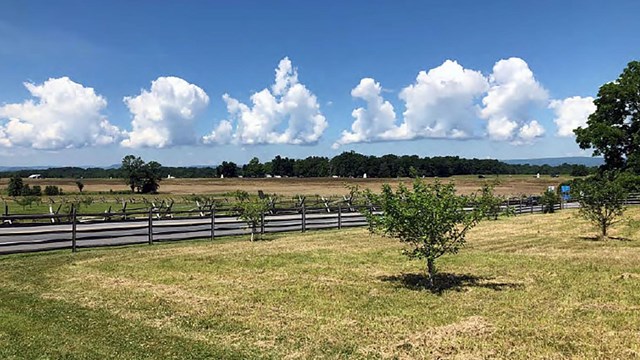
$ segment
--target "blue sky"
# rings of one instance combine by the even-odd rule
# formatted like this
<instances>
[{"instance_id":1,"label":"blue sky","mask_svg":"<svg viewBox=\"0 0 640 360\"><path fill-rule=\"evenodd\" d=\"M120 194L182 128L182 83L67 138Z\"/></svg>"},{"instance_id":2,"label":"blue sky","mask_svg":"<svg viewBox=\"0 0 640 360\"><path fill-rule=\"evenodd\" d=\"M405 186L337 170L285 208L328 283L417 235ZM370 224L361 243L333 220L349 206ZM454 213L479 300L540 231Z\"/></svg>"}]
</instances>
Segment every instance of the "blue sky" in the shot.
<instances>
[{"instance_id":1,"label":"blue sky","mask_svg":"<svg viewBox=\"0 0 640 360\"><path fill-rule=\"evenodd\" d=\"M617 77L629 61L640 59L639 1L534 1L530 2L498 1L347 1L304 2L296 1L100 1L6 1L0 3L0 165L110 165L131 153L169 165L216 164L225 159L243 163L255 155L266 161L277 154L297 158L312 155L332 156L346 150L375 154L459 155L464 157L519 158L582 155L570 133L571 127L584 122L600 85ZM282 76L276 80L274 70L279 69ZM263 102L253 106L252 97ZM361 107L358 117L351 113Z\"/></svg>"}]
</instances>

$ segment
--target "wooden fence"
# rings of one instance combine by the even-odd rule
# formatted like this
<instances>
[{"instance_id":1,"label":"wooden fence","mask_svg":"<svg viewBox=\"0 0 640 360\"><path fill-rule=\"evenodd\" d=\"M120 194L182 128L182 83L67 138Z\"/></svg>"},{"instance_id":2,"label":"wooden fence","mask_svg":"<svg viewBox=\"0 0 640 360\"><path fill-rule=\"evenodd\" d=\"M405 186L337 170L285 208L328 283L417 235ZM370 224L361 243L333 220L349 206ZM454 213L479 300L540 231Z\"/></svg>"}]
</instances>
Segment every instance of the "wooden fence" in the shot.
<instances>
[{"instance_id":1,"label":"wooden fence","mask_svg":"<svg viewBox=\"0 0 640 360\"><path fill-rule=\"evenodd\" d=\"M116 220L103 214L77 214L73 209L71 214L21 215L0 216L4 224L0 229L0 254L67 249L74 251L83 248L137 244L196 239L212 239L223 236L251 234L246 222L227 212L218 212L214 207L206 212L200 210L190 211L176 211L171 214L159 214L155 211L141 212L130 212ZM303 208L300 212L295 209L283 209L286 215L263 215L256 229L259 234L294 231L303 231L322 229L337 229L367 225L366 218L359 209L339 207L327 210L327 208Z\"/></svg>"},{"instance_id":2,"label":"wooden fence","mask_svg":"<svg viewBox=\"0 0 640 360\"><path fill-rule=\"evenodd\" d=\"M211 208L206 209L167 212L157 211L135 211L124 213L95 213L77 214L74 208L70 214L22 215L0 215L0 254L67 249L74 251L84 248L138 244L197 239L211 239L223 236L250 234L251 230L232 210ZM278 215L263 215L255 231L262 234L269 233L323 229L337 229L367 225L363 207L348 206L348 207L287 208L278 209ZM516 215L539 213L544 211L544 207L533 199L520 199L506 201L500 209ZM640 194L634 194L625 202L629 205L640 205ZM578 203L562 203L555 206L555 210L578 207ZM377 209L369 207L369 211Z\"/></svg>"}]
</instances>

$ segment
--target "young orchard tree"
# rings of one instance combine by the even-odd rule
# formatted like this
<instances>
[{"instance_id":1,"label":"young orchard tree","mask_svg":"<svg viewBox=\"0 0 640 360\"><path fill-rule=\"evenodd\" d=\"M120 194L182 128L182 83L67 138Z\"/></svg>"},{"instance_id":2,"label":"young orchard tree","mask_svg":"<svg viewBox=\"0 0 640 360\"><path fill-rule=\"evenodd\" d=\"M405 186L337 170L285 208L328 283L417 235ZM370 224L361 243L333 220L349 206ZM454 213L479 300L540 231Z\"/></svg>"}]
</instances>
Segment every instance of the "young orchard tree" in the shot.
<instances>
[{"instance_id":1,"label":"young orchard tree","mask_svg":"<svg viewBox=\"0 0 640 360\"><path fill-rule=\"evenodd\" d=\"M245 221L251 230L251 236L250 240L254 242L254 235L256 234L257 226L261 223L263 214L268 211L268 205L266 201L262 199L257 198L240 202L241 212L240 219Z\"/></svg>"},{"instance_id":2,"label":"young orchard tree","mask_svg":"<svg viewBox=\"0 0 640 360\"><path fill-rule=\"evenodd\" d=\"M608 229L614 224L619 221L625 210L624 203L628 196L628 194L618 177L610 173L605 173L582 180L576 182L574 186L574 192L581 206L579 210L580 215L596 226L599 230L601 239L607 238Z\"/></svg>"},{"instance_id":3,"label":"young orchard tree","mask_svg":"<svg viewBox=\"0 0 640 360\"><path fill-rule=\"evenodd\" d=\"M447 253L455 254L464 245L467 232L477 224L486 214L486 209L483 203L491 203L481 198L485 196L494 196L487 191L479 198L474 195L468 196L457 195L453 184L442 184L438 182L431 185L416 177L411 190L401 183L395 192L388 184L383 185L381 194L377 195L366 190L364 195L369 197L381 207L381 214L368 214L368 220L370 224L370 231L386 236L396 238L411 245L412 249L403 251L410 258L425 259L429 285L433 289L436 270L435 262L438 258ZM472 209L464 209L475 204Z\"/></svg>"},{"instance_id":4,"label":"young orchard tree","mask_svg":"<svg viewBox=\"0 0 640 360\"><path fill-rule=\"evenodd\" d=\"M554 190L548 189L542 194L541 201L543 213L554 213L556 204L560 203L560 199L559 195Z\"/></svg>"}]
</instances>

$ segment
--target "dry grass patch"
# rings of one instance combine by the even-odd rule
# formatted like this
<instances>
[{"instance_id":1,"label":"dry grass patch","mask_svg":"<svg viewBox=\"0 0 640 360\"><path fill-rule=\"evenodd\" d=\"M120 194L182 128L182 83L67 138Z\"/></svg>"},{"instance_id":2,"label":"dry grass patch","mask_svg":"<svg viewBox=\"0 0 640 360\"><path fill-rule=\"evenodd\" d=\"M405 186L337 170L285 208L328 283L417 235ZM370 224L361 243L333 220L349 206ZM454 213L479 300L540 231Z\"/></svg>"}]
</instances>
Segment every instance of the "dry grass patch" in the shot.
<instances>
[{"instance_id":1,"label":"dry grass patch","mask_svg":"<svg viewBox=\"0 0 640 360\"><path fill-rule=\"evenodd\" d=\"M364 229L273 235L266 241L250 243L244 239L212 242L206 241L83 251L75 255L60 253L0 257L0 345L0 357L141 358L153 357L178 358L484 358L526 359L533 358L635 358L640 350L640 235L623 223L615 230L628 240L591 241L580 238L592 230L570 210L555 214L524 216L482 223L469 234L468 246L455 256L445 256L439 263L441 288L435 293L424 288L423 263L406 259L399 253L403 246L394 240L370 236ZM628 215L638 220L640 209L632 209Z\"/></svg>"},{"instance_id":2,"label":"dry grass patch","mask_svg":"<svg viewBox=\"0 0 640 360\"><path fill-rule=\"evenodd\" d=\"M274 193L286 196L291 196L299 194L308 195L343 195L347 193L346 184L379 191L382 184L389 183L395 186L401 182L409 184L412 179L402 178L383 179L373 178L366 179L356 178L262 178L258 179L246 178L229 178L225 179L211 178L201 179L163 179L160 184L160 190L162 194L180 195L199 194L222 194L240 189L253 193L262 190L266 193ZM495 189L497 193L502 195L541 194L551 185L556 186L561 182L570 179L569 177L553 178L545 175L539 179L529 175L511 175L492 176L482 179L472 175L466 175L439 179L445 182L452 181L460 193L468 193L476 191L486 182L498 181L499 185ZM84 179L85 191L92 192L125 191L130 190L122 179ZM39 185L43 188L48 185L60 186L66 193L77 192L76 179L24 179L25 183L31 185ZM0 187L6 187L9 179L0 179ZM435 178L428 178L427 181L435 181Z\"/></svg>"}]
</instances>

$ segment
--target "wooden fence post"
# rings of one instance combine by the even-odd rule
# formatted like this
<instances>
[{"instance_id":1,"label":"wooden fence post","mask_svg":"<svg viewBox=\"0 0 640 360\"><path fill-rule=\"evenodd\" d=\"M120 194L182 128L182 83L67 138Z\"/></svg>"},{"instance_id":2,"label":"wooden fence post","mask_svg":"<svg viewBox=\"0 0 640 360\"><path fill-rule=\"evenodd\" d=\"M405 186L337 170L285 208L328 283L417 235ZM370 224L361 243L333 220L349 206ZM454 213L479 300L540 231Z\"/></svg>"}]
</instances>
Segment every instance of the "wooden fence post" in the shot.
<instances>
[{"instance_id":1,"label":"wooden fence post","mask_svg":"<svg viewBox=\"0 0 640 360\"><path fill-rule=\"evenodd\" d=\"M342 209L340 205L338 207L338 229L342 229Z\"/></svg>"},{"instance_id":2,"label":"wooden fence post","mask_svg":"<svg viewBox=\"0 0 640 360\"><path fill-rule=\"evenodd\" d=\"M7 216L9 215L9 207L6 201L4 204L4 215Z\"/></svg>"},{"instance_id":3,"label":"wooden fence post","mask_svg":"<svg viewBox=\"0 0 640 360\"><path fill-rule=\"evenodd\" d=\"M152 245L153 243L153 211L154 210L150 209L148 215L148 241L149 245Z\"/></svg>"},{"instance_id":4,"label":"wooden fence post","mask_svg":"<svg viewBox=\"0 0 640 360\"><path fill-rule=\"evenodd\" d=\"M72 211L71 209L72 215L72 251L73 253L77 252L77 218L76 209L74 205L72 205Z\"/></svg>"},{"instance_id":5,"label":"wooden fence post","mask_svg":"<svg viewBox=\"0 0 640 360\"><path fill-rule=\"evenodd\" d=\"M260 230L261 234L262 237L265 233L265 216L264 212L262 213L261 214L261 218L260 220L261 226Z\"/></svg>"},{"instance_id":6,"label":"wooden fence post","mask_svg":"<svg viewBox=\"0 0 640 360\"><path fill-rule=\"evenodd\" d=\"M215 206L212 205L211 210L211 219L210 236L211 240L214 240L215 236Z\"/></svg>"},{"instance_id":7,"label":"wooden fence post","mask_svg":"<svg viewBox=\"0 0 640 360\"><path fill-rule=\"evenodd\" d=\"M519 202L519 208L517 214L517 215L521 215L522 213L522 197L520 197Z\"/></svg>"},{"instance_id":8,"label":"wooden fence post","mask_svg":"<svg viewBox=\"0 0 640 360\"><path fill-rule=\"evenodd\" d=\"M306 208L303 202L302 207L302 232L306 232Z\"/></svg>"}]
</instances>

